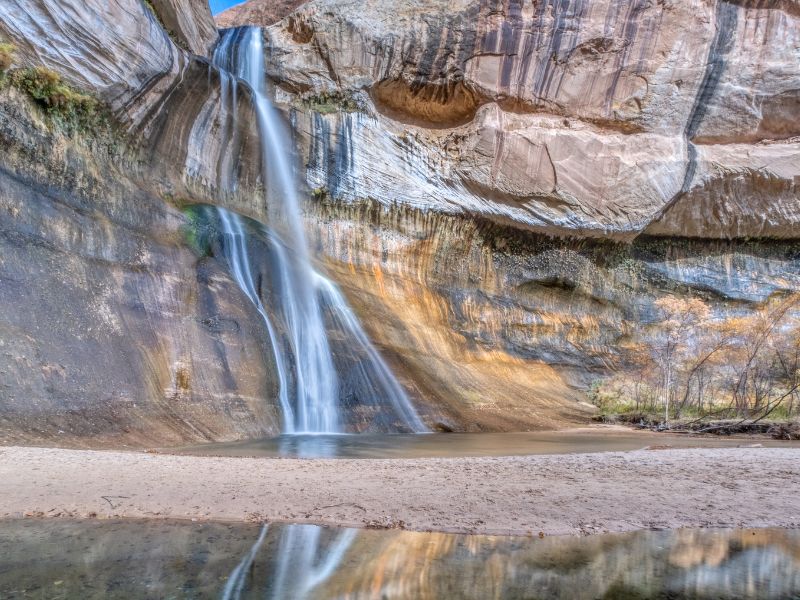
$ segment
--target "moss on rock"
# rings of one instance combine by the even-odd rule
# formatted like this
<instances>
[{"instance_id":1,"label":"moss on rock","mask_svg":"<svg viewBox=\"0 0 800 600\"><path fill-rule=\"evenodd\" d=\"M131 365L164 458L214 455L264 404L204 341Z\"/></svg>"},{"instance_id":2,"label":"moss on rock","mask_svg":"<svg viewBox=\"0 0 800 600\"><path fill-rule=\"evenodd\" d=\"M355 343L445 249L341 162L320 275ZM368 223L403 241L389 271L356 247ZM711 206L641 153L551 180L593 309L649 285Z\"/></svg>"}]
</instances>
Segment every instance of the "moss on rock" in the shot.
<instances>
[{"instance_id":1,"label":"moss on rock","mask_svg":"<svg viewBox=\"0 0 800 600\"><path fill-rule=\"evenodd\" d=\"M350 93L339 91L333 91L331 92L322 92L318 94L307 96L302 99L303 106L321 114L332 114L338 112L360 112L364 110L364 105L359 99Z\"/></svg>"},{"instance_id":2,"label":"moss on rock","mask_svg":"<svg viewBox=\"0 0 800 600\"><path fill-rule=\"evenodd\" d=\"M0 74L2 74L12 66L16 49L15 45L8 43L0 43Z\"/></svg>"},{"instance_id":3,"label":"moss on rock","mask_svg":"<svg viewBox=\"0 0 800 600\"><path fill-rule=\"evenodd\" d=\"M212 209L204 205L189 205L184 207L183 211L187 218L187 222L183 229L184 236L187 243L194 253L200 258L213 255L212 244L217 234L213 221Z\"/></svg>"},{"instance_id":4,"label":"moss on rock","mask_svg":"<svg viewBox=\"0 0 800 600\"><path fill-rule=\"evenodd\" d=\"M27 95L48 115L70 132L77 131L94 131L107 128L109 124L107 112L103 104L93 96L77 90L65 82L58 73L42 66L11 71L10 75L11 85Z\"/></svg>"}]
</instances>

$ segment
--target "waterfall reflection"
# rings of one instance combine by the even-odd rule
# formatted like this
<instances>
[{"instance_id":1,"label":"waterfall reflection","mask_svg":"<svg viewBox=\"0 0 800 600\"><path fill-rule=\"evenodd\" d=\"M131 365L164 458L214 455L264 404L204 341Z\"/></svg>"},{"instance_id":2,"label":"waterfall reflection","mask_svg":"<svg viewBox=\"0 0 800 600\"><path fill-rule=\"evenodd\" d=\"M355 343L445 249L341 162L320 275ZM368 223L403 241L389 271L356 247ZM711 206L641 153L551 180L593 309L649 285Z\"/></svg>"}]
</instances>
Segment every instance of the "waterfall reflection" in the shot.
<instances>
[{"instance_id":1,"label":"waterfall reflection","mask_svg":"<svg viewBox=\"0 0 800 600\"><path fill-rule=\"evenodd\" d=\"M747 531L683 530L675 532L642 532L581 538L536 538L473 536L415 532L328 529L310 525L275 526L272 538L262 552L264 574L254 574L248 588L237 587L241 594L222 598L323 599L371 599L410 598L429 600L444 598L504 599L523 598L593 599L599 598L791 598L800 592L800 533L793 531L759 530ZM241 570L237 567L230 579L239 583ZM252 564L247 555L240 564Z\"/></svg>"},{"instance_id":2,"label":"waterfall reflection","mask_svg":"<svg viewBox=\"0 0 800 600\"><path fill-rule=\"evenodd\" d=\"M325 544L322 543L322 528L309 525L298 525L285 528L281 535L274 586L271 597L275 600L289 598L304 599L318 586L330 578L339 566L345 554L356 538L358 531L350 529L339 532Z\"/></svg>"},{"instance_id":3,"label":"waterfall reflection","mask_svg":"<svg viewBox=\"0 0 800 600\"><path fill-rule=\"evenodd\" d=\"M274 524L267 527L243 524L88 520L84 521L26 519L0 522L0 598L71 598L80 599L181 598L349 600L530 599L593 600L599 598L787 599L800 597L800 530L701 530L651 531L582 537L524 537L459 535L388 530L359 530Z\"/></svg>"},{"instance_id":4,"label":"waterfall reflection","mask_svg":"<svg viewBox=\"0 0 800 600\"><path fill-rule=\"evenodd\" d=\"M268 525L264 525L261 530L260 534L253 546L247 554L237 566L231 574L226 584L222 594L222 600L235 600L239 599L246 582L248 573L265 538L268 530Z\"/></svg>"},{"instance_id":5,"label":"waterfall reflection","mask_svg":"<svg viewBox=\"0 0 800 600\"><path fill-rule=\"evenodd\" d=\"M277 543L277 551L273 548L272 557L263 597L278 600L292 599L301 600L308 598L313 591L332 576L339 566L344 556L357 537L357 530L347 529L336 532L334 536L323 541L323 534L330 531L313 525L294 525L282 528ZM246 591L245 586L257 554L263 543L269 527L264 525L256 542L230 575L221 596L221 600L235 600L256 595L257 586Z\"/></svg>"}]
</instances>

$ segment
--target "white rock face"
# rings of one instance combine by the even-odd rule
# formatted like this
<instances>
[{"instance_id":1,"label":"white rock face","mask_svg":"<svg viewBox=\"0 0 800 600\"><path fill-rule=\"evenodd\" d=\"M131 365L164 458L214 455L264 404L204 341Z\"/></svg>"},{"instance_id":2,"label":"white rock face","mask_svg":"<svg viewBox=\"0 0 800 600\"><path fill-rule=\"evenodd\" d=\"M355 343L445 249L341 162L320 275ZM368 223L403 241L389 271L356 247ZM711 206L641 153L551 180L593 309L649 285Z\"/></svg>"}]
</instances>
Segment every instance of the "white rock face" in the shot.
<instances>
[{"instance_id":1,"label":"white rock face","mask_svg":"<svg viewBox=\"0 0 800 600\"><path fill-rule=\"evenodd\" d=\"M655 235L722 238L735 237L772 237L789 239L798 238L800 218L800 155L797 141L745 144L703 145L697 147L697 167L689 190L666 209L662 217L652 223L645 232Z\"/></svg>"},{"instance_id":2,"label":"white rock face","mask_svg":"<svg viewBox=\"0 0 800 600\"><path fill-rule=\"evenodd\" d=\"M629 239L641 233L704 237L797 237L800 206L795 179L800 159L800 13L795 2L647 1L489 2L315 0L267 31L272 43L271 73L284 91L308 98L322 93L343 92L359 98L367 117L298 116L304 151L310 155L309 183L347 201L365 197L452 212L473 212L547 233ZM327 164L320 166L321 147L327 148Z\"/></svg>"},{"instance_id":3,"label":"white rock face","mask_svg":"<svg viewBox=\"0 0 800 600\"><path fill-rule=\"evenodd\" d=\"M694 137L697 143L720 143L755 142L767 139L781 140L800 136L800 92L798 86L800 75L800 20L797 15L777 10L746 9L730 7L728 21L728 49L724 61L722 73L714 93L705 104L703 118Z\"/></svg>"},{"instance_id":4,"label":"white rock face","mask_svg":"<svg viewBox=\"0 0 800 600\"><path fill-rule=\"evenodd\" d=\"M42 65L55 71L81 89L92 91L115 109L121 109L153 83L154 79L176 69L178 51L153 14L142 3L136 0L4 0L0 6L0 34L16 46L21 64L32 66Z\"/></svg>"},{"instance_id":5,"label":"white rock face","mask_svg":"<svg viewBox=\"0 0 800 600\"><path fill-rule=\"evenodd\" d=\"M598 127L575 120L566 128L562 118L546 116L527 117L505 112L494 104L481 109L473 123L447 131L400 127L388 118L357 113L329 115L297 120L302 139L310 141L308 180L312 189L326 189L335 197L351 201L371 197L388 204L397 203L449 213L466 211L481 214L501 221L537 230L600 233L621 237L635 235L653 219L654 206L663 206L680 191L685 169L685 145L682 137L612 132L598 135ZM585 165L602 161L603 173L586 170ZM594 198L590 205L584 198Z\"/></svg>"},{"instance_id":6,"label":"white rock face","mask_svg":"<svg viewBox=\"0 0 800 600\"><path fill-rule=\"evenodd\" d=\"M303 110L295 114L301 151L308 160L308 184L349 202L369 198L450 213L475 213L506 223L551 234L630 239L641 233L704 237L797 237L800 209L795 178L800 160L800 12L796 2L724 2L717 0L524 2L417 0L315 0L266 31L270 41L269 70L287 107L327 92L358 99L359 112ZM186 167L189 188L217 188L214 177L221 153L239 152L244 157L244 185L258 185L257 170L248 168L253 132L241 131L242 148L208 148L198 142L230 121L230 108L222 105L214 72L174 44L159 20L196 53L214 41L204 2L165 0L155 3L158 19L138 0L9 0L0 7L0 34L18 45L23 63L46 65L109 103L159 157L164 181L177 179L166 170ZM251 200L217 189L218 201L258 218L263 210Z\"/></svg>"},{"instance_id":7,"label":"white rock face","mask_svg":"<svg viewBox=\"0 0 800 600\"><path fill-rule=\"evenodd\" d=\"M194 45L199 52L213 41L210 32L215 30L207 4L194 0L162 0L154 3L158 16L140 0L9 0L0 4L0 38L9 40L16 48L15 67L45 66L59 74L65 81L103 101L127 130L131 140L139 144L146 164L136 166L150 185L164 195L220 204L263 221L266 216L262 195L251 193L258 186L257 133L248 90L239 85L236 115L231 102L222 101L219 72L204 57L195 55L179 47L166 30L168 8L180 16L179 22L192 21L196 39L189 36L180 43ZM223 157L237 156L241 167L236 188L218 180L219 165ZM225 143L226 137L217 133L232 126L238 128L235 145Z\"/></svg>"}]
</instances>

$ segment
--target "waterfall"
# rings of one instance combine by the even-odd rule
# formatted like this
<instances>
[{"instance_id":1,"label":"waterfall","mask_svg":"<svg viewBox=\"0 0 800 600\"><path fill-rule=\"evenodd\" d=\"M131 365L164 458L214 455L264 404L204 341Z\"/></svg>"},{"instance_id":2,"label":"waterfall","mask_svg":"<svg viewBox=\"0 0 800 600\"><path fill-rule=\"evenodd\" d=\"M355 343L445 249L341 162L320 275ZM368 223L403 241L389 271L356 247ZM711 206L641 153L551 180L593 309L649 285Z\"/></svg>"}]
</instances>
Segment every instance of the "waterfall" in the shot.
<instances>
[{"instance_id":1,"label":"waterfall","mask_svg":"<svg viewBox=\"0 0 800 600\"><path fill-rule=\"evenodd\" d=\"M265 324L269 336L279 382L279 401L281 406L283 418L283 431L287 433L295 433L295 422L294 413L288 392L288 386L289 378L283 354L279 349L279 338L259 295L252 275L253 271L247 247L247 239L240 215L221 209L216 209L224 238L223 252L232 275L240 288L256 307Z\"/></svg>"},{"instance_id":2,"label":"waterfall","mask_svg":"<svg viewBox=\"0 0 800 600\"><path fill-rule=\"evenodd\" d=\"M234 279L258 310L267 328L278 374L284 434L344 432L342 414L342 388L327 328L333 325L342 333L358 365L350 379L358 380L356 385L348 381L348 390L360 389L360 400L389 405L404 429L416 432L427 430L404 391L367 337L336 285L313 267L303 226L300 197L293 167L292 142L279 114L267 98L263 35L260 28L246 27L225 31L213 55L213 64L221 70L222 101L236 118L237 81L244 81L251 89L261 147L261 169L270 224L261 232L268 241L275 301L267 311L253 275L254 263L242 218L221 208L217 210L223 237L224 255ZM235 161L221 160L219 178L220 182L236 182ZM232 135L236 128L226 126L223 135Z\"/></svg>"}]
</instances>

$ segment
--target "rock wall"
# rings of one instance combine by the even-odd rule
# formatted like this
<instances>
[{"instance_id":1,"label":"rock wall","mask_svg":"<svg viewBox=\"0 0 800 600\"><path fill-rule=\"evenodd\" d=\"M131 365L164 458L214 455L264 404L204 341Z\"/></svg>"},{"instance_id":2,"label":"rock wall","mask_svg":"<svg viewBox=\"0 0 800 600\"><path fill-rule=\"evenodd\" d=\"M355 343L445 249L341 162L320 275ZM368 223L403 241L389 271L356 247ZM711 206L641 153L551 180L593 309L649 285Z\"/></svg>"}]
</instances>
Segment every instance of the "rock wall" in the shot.
<instances>
[{"instance_id":1,"label":"rock wall","mask_svg":"<svg viewBox=\"0 0 800 600\"><path fill-rule=\"evenodd\" d=\"M511 429L552 428L587 418L586 390L592 382L625 368L640 331L658 321L656 302L669 295L702 298L718 317L745 315L773 297L800 289L800 243L677 239L643 236L631 243L587 239L554 239L473 217L450 216L396 206L390 209L374 201L351 206L321 198L309 213L308 225L314 250L326 259L328 271L336 277L373 338L419 403L429 403L450 415L455 424L472 429Z\"/></svg>"},{"instance_id":2,"label":"rock wall","mask_svg":"<svg viewBox=\"0 0 800 600\"><path fill-rule=\"evenodd\" d=\"M795 4L715 1L665 2L484 0L480 2L316 0L267 30L273 47L269 69L281 89L293 97L313 99L334 94L353 96L365 116L353 119L342 141L336 129L319 130L313 121L299 123L307 151L327 134L334 139L323 144L354 145L352 162L335 175L311 169L311 186L333 188L344 178L352 183L336 193L344 200L372 197L387 205L394 202L451 213L474 213L549 234L589 236L629 240L640 234L729 239L743 237L797 238L799 156L797 109L800 96L800 18Z\"/></svg>"},{"instance_id":3,"label":"rock wall","mask_svg":"<svg viewBox=\"0 0 800 600\"><path fill-rule=\"evenodd\" d=\"M668 294L701 297L720 315L748 312L773 296L800 290L798 241L800 154L797 105L800 94L800 11L796 2L513 0L314 0L265 30L275 98L293 127L309 199L307 227L317 258L342 287L372 337L433 426L471 430L552 428L586 420L585 389L592 381L625 366L621 350L653 316L654 301ZM221 92L223 76L203 56L215 36L203 2L119 0L10 0L0 5L0 38L16 45L15 69L44 65L106 106L114 127L108 131L67 132L39 106L6 84L0 94L0 265L0 441L90 445L156 445L270 435L278 431L275 378L260 321L214 254L195 248L182 207L191 203L215 204L266 221L254 115L246 86L235 86L237 102ZM262 18L254 3L229 18Z\"/></svg>"},{"instance_id":4,"label":"rock wall","mask_svg":"<svg viewBox=\"0 0 800 600\"><path fill-rule=\"evenodd\" d=\"M275 405L276 381L260 318L219 262L199 256L185 240L185 215L131 175L136 155L115 137L70 137L36 111L29 101L11 88L0 92L0 140L4 153L0 173L0 409L0 443L50 443L75 446L147 446L242 438L274 433L280 430L280 418Z\"/></svg>"},{"instance_id":5,"label":"rock wall","mask_svg":"<svg viewBox=\"0 0 800 600\"><path fill-rule=\"evenodd\" d=\"M0 40L14 45L12 70L46 67L65 84L98 100L99 117L81 128L66 127L58 110L14 88L7 73L0 78L0 212L0 351L0 442L81 446L153 446L249 438L279 433L281 420L277 405L277 380L263 322L219 261L201 254L192 245L182 207L192 201L216 202L261 218L267 213L259 187L252 110L247 89L238 85L236 106L221 98L220 75L205 58L183 48L205 54L217 35L207 6L204 2L13 0L0 5ZM238 163L237 183L219 177L221 163Z\"/></svg>"},{"instance_id":6,"label":"rock wall","mask_svg":"<svg viewBox=\"0 0 800 600\"><path fill-rule=\"evenodd\" d=\"M158 17L166 30L177 42L184 49L197 55L204 56L208 55L217 41L218 35L208 2L204 0L149 0Z\"/></svg>"},{"instance_id":7,"label":"rock wall","mask_svg":"<svg viewBox=\"0 0 800 600\"><path fill-rule=\"evenodd\" d=\"M11 0L0 5L0 36L16 47L14 68L43 66L55 72L75 88L91 94L107 106L133 146L138 148L143 159L138 175L162 195L223 204L241 213L262 219L267 218L262 194L257 193L259 172L257 132L248 125L255 121L247 87L238 86L236 105L221 98L220 73L211 66L206 57L192 54L176 45L162 24L167 21L168 8L188 20L183 10L191 7L196 18L194 25L200 33L214 28L207 6L201 2L156 2L158 14L141 0ZM236 184L218 177L222 163L238 164ZM193 40L191 45L206 48L209 40L207 35ZM206 22L200 18L208 12Z\"/></svg>"},{"instance_id":8,"label":"rock wall","mask_svg":"<svg viewBox=\"0 0 800 600\"><path fill-rule=\"evenodd\" d=\"M256 2L243 2L228 9L216 16L216 23L221 28L227 28L245 24L257 24L263 26L271 25L279 21L299 7L307 2L307 0L268 0Z\"/></svg>"}]
</instances>

